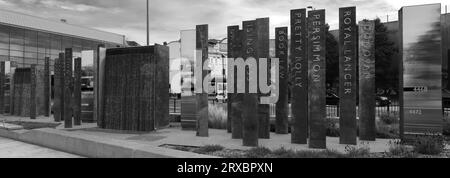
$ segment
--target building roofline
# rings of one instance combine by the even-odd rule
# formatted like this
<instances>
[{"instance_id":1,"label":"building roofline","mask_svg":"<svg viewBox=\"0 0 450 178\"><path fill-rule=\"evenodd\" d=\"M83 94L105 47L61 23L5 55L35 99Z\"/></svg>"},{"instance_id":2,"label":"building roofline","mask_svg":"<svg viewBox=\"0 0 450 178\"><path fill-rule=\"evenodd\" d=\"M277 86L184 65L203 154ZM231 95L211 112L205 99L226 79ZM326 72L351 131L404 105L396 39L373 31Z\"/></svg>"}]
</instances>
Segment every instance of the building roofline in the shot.
<instances>
[{"instance_id":1,"label":"building roofline","mask_svg":"<svg viewBox=\"0 0 450 178\"><path fill-rule=\"evenodd\" d=\"M73 24L65 22L61 22L56 20L53 20L41 17L28 14L27 14L20 12L10 10L2 8L0 8L1 11L7 11L13 13L20 14L22 15L31 17L36 18L50 22L62 23L63 24L78 27L84 28L97 31L99 32L115 34L115 35L126 36L124 35L112 32L105 31L89 27L77 24Z\"/></svg>"},{"instance_id":2,"label":"building roofline","mask_svg":"<svg viewBox=\"0 0 450 178\"><path fill-rule=\"evenodd\" d=\"M120 34L101 30L84 26L76 24L66 23L68 22L62 22L45 18L41 17L14 11L2 8L0 8L0 12L2 11L7 13L21 15L19 16L37 19L50 23L56 23L59 25L71 27L79 28L100 33L102 33L112 35L119 37L119 35L122 39L122 42L119 44L123 44L126 42L125 39L125 35ZM44 29L33 27L29 27L24 25L8 23L6 22L0 22L2 24L23 28L31 29L44 32L58 34L62 35L75 37L93 40L108 42L117 43L117 42L107 40L103 39L98 39L90 37L61 32Z\"/></svg>"}]
</instances>

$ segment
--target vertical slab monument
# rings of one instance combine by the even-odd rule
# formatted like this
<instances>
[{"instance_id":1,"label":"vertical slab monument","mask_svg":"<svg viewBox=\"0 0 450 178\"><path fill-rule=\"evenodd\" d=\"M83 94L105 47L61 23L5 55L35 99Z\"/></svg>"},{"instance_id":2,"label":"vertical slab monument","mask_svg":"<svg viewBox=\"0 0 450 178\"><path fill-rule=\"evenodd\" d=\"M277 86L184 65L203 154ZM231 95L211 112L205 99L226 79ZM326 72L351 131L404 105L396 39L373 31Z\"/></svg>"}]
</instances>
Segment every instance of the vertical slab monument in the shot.
<instances>
[{"instance_id":1,"label":"vertical slab monument","mask_svg":"<svg viewBox=\"0 0 450 178\"><path fill-rule=\"evenodd\" d=\"M242 40L243 56L249 69L248 71L245 71L245 93L243 96L243 145L246 146L258 146L258 141L259 133L258 129L259 125L258 114L258 103L257 84L258 86L257 77L257 65L255 57L257 56L256 49L257 51L257 36L256 21L255 20L251 21L243 21L243 33ZM256 63L250 62L252 61Z\"/></svg>"},{"instance_id":2,"label":"vertical slab monument","mask_svg":"<svg viewBox=\"0 0 450 178\"><path fill-rule=\"evenodd\" d=\"M67 48L65 49L64 62L64 80L63 87L64 85L63 96L63 109L64 127L67 128L72 128L72 105L71 101L72 95L72 61L73 57L71 48Z\"/></svg>"},{"instance_id":3,"label":"vertical slab monument","mask_svg":"<svg viewBox=\"0 0 450 178\"><path fill-rule=\"evenodd\" d=\"M54 96L53 109L53 113L54 121L56 122L60 122L62 117L62 77L61 77L63 69L61 68L63 67L61 58L57 58L56 60L55 58L54 69Z\"/></svg>"},{"instance_id":4,"label":"vertical slab monument","mask_svg":"<svg viewBox=\"0 0 450 178\"><path fill-rule=\"evenodd\" d=\"M350 144L354 145L357 144L357 126L356 113L357 88L356 78L357 80L356 71L358 58L357 57L357 50L356 46L358 37L357 37L356 14L356 7L345 7L339 9L339 107L339 112L340 140L340 144Z\"/></svg>"},{"instance_id":5,"label":"vertical slab monument","mask_svg":"<svg viewBox=\"0 0 450 178\"><path fill-rule=\"evenodd\" d=\"M5 108L5 93L4 89L5 89L4 85L5 81L5 63L4 61L0 61L0 114L4 114Z\"/></svg>"},{"instance_id":6,"label":"vertical slab monument","mask_svg":"<svg viewBox=\"0 0 450 178\"><path fill-rule=\"evenodd\" d=\"M400 36L400 53L401 57L400 68L400 124L400 133L402 138L406 134L442 133L443 118L442 109L442 50L441 45L442 41L441 26L441 4L430 4L424 5L403 7L399 12Z\"/></svg>"},{"instance_id":7,"label":"vertical slab monument","mask_svg":"<svg viewBox=\"0 0 450 178\"><path fill-rule=\"evenodd\" d=\"M104 72L105 68L106 52L106 48L103 47L105 46L99 45L96 50L94 56L94 118L97 122L97 124L100 128L104 128L105 127L105 123L103 119L103 107L104 85Z\"/></svg>"},{"instance_id":8,"label":"vertical slab monument","mask_svg":"<svg viewBox=\"0 0 450 178\"><path fill-rule=\"evenodd\" d=\"M275 29L275 50L276 58L279 58L279 98L276 104L276 115L275 130L277 134L288 134L288 129L289 125L288 120L288 78L289 78L288 71L288 60L287 62L288 54L288 27L280 27Z\"/></svg>"},{"instance_id":9,"label":"vertical slab monument","mask_svg":"<svg viewBox=\"0 0 450 178\"><path fill-rule=\"evenodd\" d=\"M183 130L195 130L197 122L197 110L196 97L194 94L193 86L194 82L193 77L195 61L196 41L196 30L184 30L180 32L181 42L181 63L182 67L181 78L181 126Z\"/></svg>"},{"instance_id":10,"label":"vertical slab monument","mask_svg":"<svg viewBox=\"0 0 450 178\"><path fill-rule=\"evenodd\" d=\"M326 131L325 127L326 111L326 87L325 83L326 71L326 65L325 56L326 52L325 27L325 10L314 10L308 12L308 31L309 35L308 48L309 74L309 89L310 93L309 102L309 110L310 133L309 148L319 148L326 149Z\"/></svg>"},{"instance_id":11,"label":"vertical slab monument","mask_svg":"<svg viewBox=\"0 0 450 178\"><path fill-rule=\"evenodd\" d=\"M228 112L227 120L227 124L231 124L231 131L233 139L238 139L242 138L242 107L240 107L242 100L242 95L236 92L237 85L236 84L237 79L237 75L235 67L233 65L233 72L228 71L228 76L234 75L231 77L233 78L227 77L228 100L227 103ZM240 33L239 26L238 25L234 26L228 26L228 38L228 42L227 46L228 52L228 58L233 59L233 60L237 58L241 57L241 51L242 41L240 37ZM232 87L234 91L230 91L231 87Z\"/></svg>"},{"instance_id":12,"label":"vertical slab monument","mask_svg":"<svg viewBox=\"0 0 450 178\"><path fill-rule=\"evenodd\" d=\"M73 100L74 98L73 105L73 109L74 125L81 125L81 58L77 57L79 58L75 58L74 63L74 77L73 96Z\"/></svg>"},{"instance_id":13,"label":"vertical slab monument","mask_svg":"<svg viewBox=\"0 0 450 178\"><path fill-rule=\"evenodd\" d=\"M255 59L259 62L261 58L270 59L269 46L269 29L270 31L269 22L269 18L257 18L256 21L257 35L256 44L257 46L256 51L256 55ZM258 104L258 116L259 124L258 126L259 138L270 139L270 104ZM270 83L270 67L268 67L267 70L267 80L262 82ZM271 95L269 94L264 94L260 91L258 91L259 96L258 100L265 96ZM260 87L259 81L260 83L259 73L257 78L258 84ZM260 69L258 64L258 70L266 70L266 69Z\"/></svg>"},{"instance_id":14,"label":"vertical slab monument","mask_svg":"<svg viewBox=\"0 0 450 178\"><path fill-rule=\"evenodd\" d=\"M115 48L107 49L106 53L104 75L103 108L102 128L120 130L143 131L145 132L168 126L169 98L168 100L169 84L168 47L160 45L124 48Z\"/></svg>"},{"instance_id":15,"label":"vertical slab monument","mask_svg":"<svg viewBox=\"0 0 450 178\"><path fill-rule=\"evenodd\" d=\"M50 77L50 58L48 57L46 57L44 63L44 79L43 77L44 83L44 116L49 117L51 112L50 109L51 102Z\"/></svg>"},{"instance_id":16,"label":"vertical slab monument","mask_svg":"<svg viewBox=\"0 0 450 178\"><path fill-rule=\"evenodd\" d=\"M208 25L196 25L196 49L197 53L196 60L196 64L201 61L201 81L196 81L196 85L198 85L203 89L203 81L209 73L209 70L204 68L206 66L202 65L208 60ZM204 88L201 93L196 93L197 105L197 136L206 137L208 136L208 92L206 88ZM197 73L193 75L199 75ZM194 77L198 79L198 77L194 76Z\"/></svg>"},{"instance_id":17,"label":"vertical slab monument","mask_svg":"<svg viewBox=\"0 0 450 178\"><path fill-rule=\"evenodd\" d=\"M291 55L290 64L290 80L292 85L291 92L292 96L291 101L292 119L291 142L299 144L307 144L308 132L308 71L307 48L307 32L306 9L296 9L291 11L290 17L291 19L291 40L290 51Z\"/></svg>"},{"instance_id":18,"label":"vertical slab monument","mask_svg":"<svg viewBox=\"0 0 450 178\"><path fill-rule=\"evenodd\" d=\"M376 107L375 102L375 47L374 43L375 37L375 25L374 21L363 20L359 22L359 136L360 140L374 141L376 138L375 111Z\"/></svg>"},{"instance_id":19,"label":"vertical slab monument","mask_svg":"<svg viewBox=\"0 0 450 178\"><path fill-rule=\"evenodd\" d=\"M36 72L37 73L36 65L31 65L30 76L30 100L29 98L30 104L30 119L36 119L37 113L36 95L37 76Z\"/></svg>"}]
</instances>

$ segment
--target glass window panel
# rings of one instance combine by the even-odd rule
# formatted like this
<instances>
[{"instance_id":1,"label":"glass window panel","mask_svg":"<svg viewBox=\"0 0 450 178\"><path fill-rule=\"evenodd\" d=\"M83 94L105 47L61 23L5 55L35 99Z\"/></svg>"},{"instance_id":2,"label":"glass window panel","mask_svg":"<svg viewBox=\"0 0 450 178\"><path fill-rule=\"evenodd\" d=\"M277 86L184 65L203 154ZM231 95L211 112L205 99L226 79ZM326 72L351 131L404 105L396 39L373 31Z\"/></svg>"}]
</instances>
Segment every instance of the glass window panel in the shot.
<instances>
[{"instance_id":1,"label":"glass window panel","mask_svg":"<svg viewBox=\"0 0 450 178\"><path fill-rule=\"evenodd\" d=\"M10 61L17 63L15 64L22 63L23 62L23 58L21 57L10 56Z\"/></svg>"},{"instance_id":2,"label":"glass window panel","mask_svg":"<svg viewBox=\"0 0 450 178\"><path fill-rule=\"evenodd\" d=\"M94 50L95 48L95 42L88 40L83 40L82 43L82 49L85 50Z\"/></svg>"},{"instance_id":3,"label":"glass window panel","mask_svg":"<svg viewBox=\"0 0 450 178\"><path fill-rule=\"evenodd\" d=\"M23 57L24 56L24 52L22 51L10 50L10 56L13 57Z\"/></svg>"},{"instance_id":4,"label":"glass window panel","mask_svg":"<svg viewBox=\"0 0 450 178\"><path fill-rule=\"evenodd\" d=\"M37 33L36 31L26 30L25 31L25 36L24 40L25 46L25 51L32 52L37 52Z\"/></svg>"},{"instance_id":5,"label":"glass window panel","mask_svg":"<svg viewBox=\"0 0 450 178\"><path fill-rule=\"evenodd\" d=\"M28 58L32 58L37 59L37 52L25 52L24 56L25 55L24 57Z\"/></svg>"},{"instance_id":6,"label":"glass window panel","mask_svg":"<svg viewBox=\"0 0 450 178\"><path fill-rule=\"evenodd\" d=\"M50 53L50 51L49 50L51 45L50 44L50 34L41 32L38 32L38 52L41 53Z\"/></svg>"},{"instance_id":7,"label":"glass window panel","mask_svg":"<svg viewBox=\"0 0 450 178\"><path fill-rule=\"evenodd\" d=\"M0 55L5 56L9 56L9 50L5 49L0 49Z\"/></svg>"},{"instance_id":8,"label":"glass window panel","mask_svg":"<svg viewBox=\"0 0 450 178\"><path fill-rule=\"evenodd\" d=\"M70 37L62 37L62 48L63 52L66 48L72 48L72 38Z\"/></svg>"},{"instance_id":9,"label":"glass window panel","mask_svg":"<svg viewBox=\"0 0 450 178\"><path fill-rule=\"evenodd\" d=\"M57 35L51 35L51 55L53 55L58 56L58 55L61 51L61 43L62 41L61 36Z\"/></svg>"},{"instance_id":10,"label":"glass window panel","mask_svg":"<svg viewBox=\"0 0 450 178\"><path fill-rule=\"evenodd\" d=\"M0 25L0 49L9 49L9 28L6 26Z\"/></svg>"},{"instance_id":11,"label":"glass window panel","mask_svg":"<svg viewBox=\"0 0 450 178\"><path fill-rule=\"evenodd\" d=\"M10 56L6 56L0 55L0 61L8 61L9 57Z\"/></svg>"},{"instance_id":12,"label":"glass window panel","mask_svg":"<svg viewBox=\"0 0 450 178\"><path fill-rule=\"evenodd\" d=\"M22 29L11 27L10 30L10 49L12 50L23 51L24 49L24 30Z\"/></svg>"},{"instance_id":13,"label":"glass window panel","mask_svg":"<svg viewBox=\"0 0 450 178\"><path fill-rule=\"evenodd\" d=\"M73 38L73 56L76 57L81 57L82 45L82 40L77 38Z\"/></svg>"},{"instance_id":14,"label":"glass window panel","mask_svg":"<svg viewBox=\"0 0 450 178\"><path fill-rule=\"evenodd\" d=\"M37 54L38 60L44 60L45 58L46 56L47 58L47 55L43 53L39 53Z\"/></svg>"}]
</instances>

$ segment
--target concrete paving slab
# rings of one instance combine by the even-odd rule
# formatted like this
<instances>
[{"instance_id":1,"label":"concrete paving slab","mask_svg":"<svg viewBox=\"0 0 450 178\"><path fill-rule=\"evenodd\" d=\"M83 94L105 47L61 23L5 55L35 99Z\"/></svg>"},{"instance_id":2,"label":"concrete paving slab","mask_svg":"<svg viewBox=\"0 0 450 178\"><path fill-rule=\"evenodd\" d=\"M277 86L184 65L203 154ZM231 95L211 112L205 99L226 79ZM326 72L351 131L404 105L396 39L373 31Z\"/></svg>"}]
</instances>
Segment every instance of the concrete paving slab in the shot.
<instances>
[{"instance_id":1,"label":"concrete paving slab","mask_svg":"<svg viewBox=\"0 0 450 178\"><path fill-rule=\"evenodd\" d=\"M0 158L83 158L80 156L63 152L47 148L34 145L14 140L1 137L0 138Z\"/></svg>"}]
</instances>

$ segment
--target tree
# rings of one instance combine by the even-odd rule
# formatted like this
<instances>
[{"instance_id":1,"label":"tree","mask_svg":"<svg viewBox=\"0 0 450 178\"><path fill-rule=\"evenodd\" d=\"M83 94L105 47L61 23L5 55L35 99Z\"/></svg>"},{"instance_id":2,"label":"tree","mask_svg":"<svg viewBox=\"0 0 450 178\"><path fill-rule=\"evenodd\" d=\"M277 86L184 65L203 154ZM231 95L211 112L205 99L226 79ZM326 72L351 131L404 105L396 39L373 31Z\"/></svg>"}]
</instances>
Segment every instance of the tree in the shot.
<instances>
[{"instance_id":1,"label":"tree","mask_svg":"<svg viewBox=\"0 0 450 178\"><path fill-rule=\"evenodd\" d=\"M338 43L334 37L329 31L330 26L326 23L326 82L327 90L337 90L339 83L339 52Z\"/></svg>"},{"instance_id":2,"label":"tree","mask_svg":"<svg viewBox=\"0 0 450 178\"><path fill-rule=\"evenodd\" d=\"M398 49L394 42L390 41L388 37L388 31L386 26L381 22L378 17L375 21L375 56L376 78L375 76L376 82L376 87L378 91L380 90L386 93L390 93L390 91L394 91L398 93L398 79L399 74L398 65L398 59L394 58L394 55L398 53Z\"/></svg>"}]
</instances>

